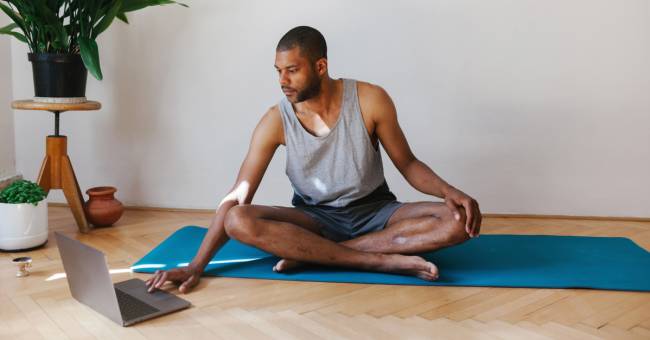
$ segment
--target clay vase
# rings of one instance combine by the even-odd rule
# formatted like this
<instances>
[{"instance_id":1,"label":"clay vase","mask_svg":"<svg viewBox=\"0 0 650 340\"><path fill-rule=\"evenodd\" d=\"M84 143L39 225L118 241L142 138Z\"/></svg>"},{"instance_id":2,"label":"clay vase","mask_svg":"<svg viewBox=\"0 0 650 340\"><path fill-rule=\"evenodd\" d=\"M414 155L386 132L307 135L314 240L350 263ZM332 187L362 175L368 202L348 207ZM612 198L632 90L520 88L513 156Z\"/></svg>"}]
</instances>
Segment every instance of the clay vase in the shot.
<instances>
[{"instance_id":1,"label":"clay vase","mask_svg":"<svg viewBox=\"0 0 650 340\"><path fill-rule=\"evenodd\" d=\"M119 200L115 199L114 194L117 190L116 188L108 186L90 188L86 192L89 197L88 201L86 202L85 207L87 218L90 223L97 227L105 227L110 226L116 222L122 216L124 209L123 205Z\"/></svg>"}]
</instances>

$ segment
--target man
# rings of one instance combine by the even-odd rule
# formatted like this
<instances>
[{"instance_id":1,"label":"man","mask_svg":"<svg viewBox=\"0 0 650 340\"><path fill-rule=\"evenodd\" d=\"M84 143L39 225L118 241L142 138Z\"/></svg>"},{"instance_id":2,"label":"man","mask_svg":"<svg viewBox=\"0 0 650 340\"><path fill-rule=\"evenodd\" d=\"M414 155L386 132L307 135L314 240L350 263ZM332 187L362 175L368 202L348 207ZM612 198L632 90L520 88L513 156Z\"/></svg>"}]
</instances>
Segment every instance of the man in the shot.
<instances>
[{"instance_id":1,"label":"man","mask_svg":"<svg viewBox=\"0 0 650 340\"><path fill-rule=\"evenodd\" d=\"M307 263L413 275L426 280L437 280L438 268L432 263L412 254L430 251L458 244L480 234L481 214L477 202L469 196L448 184L414 156L397 121L395 108L389 96L381 87L364 82L347 79L333 79L329 77L326 42L321 33L311 27L301 26L288 31L277 44L275 64L285 98L267 111L254 130L249 149L232 190L221 202L197 254L188 267L156 272L147 282L150 291L159 288L168 280L180 285L179 292L186 293L197 284L204 268L216 252L230 237L283 258L272 269L282 273ZM279 145L285 145L287 153L286 172L294 188L293 208L250 204L269 163ZM446 202L424 202L402 203L396 200L385 182L379 146L380 142L395 166L414 188L424 193L443 198Z\"/></svg>"}]
</instances>

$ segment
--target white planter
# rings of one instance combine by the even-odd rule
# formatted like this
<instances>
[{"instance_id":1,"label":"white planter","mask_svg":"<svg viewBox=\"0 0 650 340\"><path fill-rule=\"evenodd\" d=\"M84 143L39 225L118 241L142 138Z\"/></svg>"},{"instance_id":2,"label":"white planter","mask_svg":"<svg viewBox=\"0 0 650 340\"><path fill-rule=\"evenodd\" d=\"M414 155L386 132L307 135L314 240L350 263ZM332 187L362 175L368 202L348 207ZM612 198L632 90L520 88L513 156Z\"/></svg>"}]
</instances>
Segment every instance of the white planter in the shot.
<instances>
[{"instance_id":1,"label":"white planter","mask_svg":"<svg viewBox=\"0 0 650 340\"><path fill-rule=\"evenodd\" d=\"M48 235L48 226L47 199L44 199L35 206L29 203L23 204L16 204L0 203L0 250L7 251L12 251L26 249L36 247L42 245L47 241Z\"/></svg>"}]
</instances>

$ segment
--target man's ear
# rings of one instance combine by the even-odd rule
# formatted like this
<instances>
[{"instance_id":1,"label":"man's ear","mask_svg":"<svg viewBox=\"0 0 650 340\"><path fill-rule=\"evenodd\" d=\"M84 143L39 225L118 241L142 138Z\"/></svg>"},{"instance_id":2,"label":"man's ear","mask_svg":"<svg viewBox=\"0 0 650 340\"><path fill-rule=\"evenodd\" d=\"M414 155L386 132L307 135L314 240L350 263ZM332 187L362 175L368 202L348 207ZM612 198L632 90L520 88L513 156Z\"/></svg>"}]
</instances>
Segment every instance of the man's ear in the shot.
<instances>
[{"instance_id":1,"label":"man's ear","mask_svg":"<svg viewBox=\"0 0 650 340\"><path fill-rule=\"evenodd\" d=\"M328 63L326 58L320 58L320 59L316 61L316 67L317 73L321 76L325 75L327 73L328 67Z\"/></svg>"}]
</instances>

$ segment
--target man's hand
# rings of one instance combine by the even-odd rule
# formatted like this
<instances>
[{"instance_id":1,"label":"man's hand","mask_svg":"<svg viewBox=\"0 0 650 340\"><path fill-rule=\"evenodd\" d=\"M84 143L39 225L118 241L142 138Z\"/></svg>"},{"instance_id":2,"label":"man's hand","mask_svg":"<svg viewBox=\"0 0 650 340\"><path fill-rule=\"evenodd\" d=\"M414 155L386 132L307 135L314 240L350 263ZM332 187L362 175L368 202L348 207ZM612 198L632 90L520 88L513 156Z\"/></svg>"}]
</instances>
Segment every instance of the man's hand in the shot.
<instances>
[{"instance_id":1,"label":"man's hand","mask_svg":"<svg viewBox=\"0 0 650 340\"><path fill-rule=\"evenodd\" d=\"M200 271L186 267L176 268L166 271L157 270L153 276L145 282L149 292L152 292L156 289L161 288L166 281L171 281L178 285L179 285L179 291L184 294L188 292L195 286L197 285L200 279L201 273Z\"/></svg>"},{"instance_id":2,"label":"man's hand","mask_svg":"<svg viewBox=\"0 0 650 340\"><path fill-rule=\"evenodd\" d=\"M452 187L448 191L445 197L445 203L453 213L456 220L460 220L461 216L458 207L463 207L467 215L465 229L471 238L479 236L482 218L478 203L478 202L468 195L457 189Z\"/></svg>"}]
</instances>

